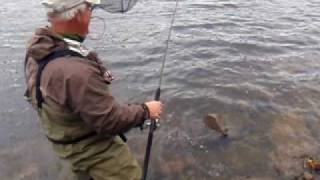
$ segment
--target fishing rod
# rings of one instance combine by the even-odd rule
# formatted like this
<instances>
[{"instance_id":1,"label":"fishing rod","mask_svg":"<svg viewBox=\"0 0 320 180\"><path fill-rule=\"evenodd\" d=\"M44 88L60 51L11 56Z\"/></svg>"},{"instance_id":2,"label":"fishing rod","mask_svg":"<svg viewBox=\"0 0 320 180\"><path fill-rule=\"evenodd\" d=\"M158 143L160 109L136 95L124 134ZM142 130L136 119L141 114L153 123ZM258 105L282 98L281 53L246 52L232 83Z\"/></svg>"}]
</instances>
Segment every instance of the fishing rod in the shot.
<instances>
[{"instance_id":1,"label":"fishing rod","mask_svg":"<svg viewBox=\"0 0 320 180\"><path fill-rule=\"evenodd\" d=\"M166 46L164 56L162 63L161 70L160 74L159 85L155 93L155 97L154 100L159 101L160 99L161 93L161 89L163 77L164 73L165 65L167 58L169 46L170 41L173 27L178 6L178 4L179 0L176 0L175 8L173 13L171 22L169 30L168 37L166 42ZM143 175L142 180L146 180L148 171L148 167L150 159L151 150L153 141L153 133L160 124L159 123L159 119L155 119L157 120L151 120L151 125L150 123L148 138L145 155L144 162L143 171Z\"/></svg>"}]
</instances>

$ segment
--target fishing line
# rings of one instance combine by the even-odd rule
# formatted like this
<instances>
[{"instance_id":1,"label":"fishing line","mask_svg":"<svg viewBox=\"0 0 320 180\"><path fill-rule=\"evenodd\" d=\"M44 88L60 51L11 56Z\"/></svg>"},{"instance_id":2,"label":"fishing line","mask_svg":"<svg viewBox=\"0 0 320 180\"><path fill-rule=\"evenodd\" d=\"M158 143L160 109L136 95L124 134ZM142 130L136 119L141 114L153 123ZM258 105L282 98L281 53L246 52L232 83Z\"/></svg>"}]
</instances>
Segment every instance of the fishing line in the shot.
<instances>
[{"instance_id":1,"label":"fishing line","mask_svg":"<svg viewBox=\"0 0 320 180\"><path fill-rule=\"evenodd\" d=\"M158 101L160 100L161 93L161 89L163 78L166 60L167 60L169 45L173 28L173 24L174 24L177 11L178 5L179 0L176 0L176 2L169 30L168 37L166 42L166 46L164 56L162 63L161 70L160 74L159 85L156 91L155 96L155 100ZM148 171L148 167L150 159L150 155L152 146L153 137L153 133L159 125L159 119L155 119L157 120L151 120L151 122L149 130L147 145L146 150L144 162L143 175L142 180L146 180Z\"/></svg>"}]
</instances>

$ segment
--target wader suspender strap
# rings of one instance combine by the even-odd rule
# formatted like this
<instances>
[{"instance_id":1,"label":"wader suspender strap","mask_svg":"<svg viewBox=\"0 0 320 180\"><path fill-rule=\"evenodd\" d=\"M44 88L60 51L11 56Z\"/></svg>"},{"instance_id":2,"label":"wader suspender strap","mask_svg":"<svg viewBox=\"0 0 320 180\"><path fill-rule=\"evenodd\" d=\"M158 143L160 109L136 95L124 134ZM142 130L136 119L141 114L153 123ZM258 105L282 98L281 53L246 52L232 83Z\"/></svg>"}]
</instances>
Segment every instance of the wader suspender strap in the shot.
<instances>
[{"instance_id":1,"label":"wader suspender strap","mask_svg":"<svg viewBox=\"0 0 320 180\"><path fill-rule=\"evenodd\" d=\"M78 53L75 52L67 49L63 49L63 50L54 51L41 60L38 64L38 70L36 78L36 96L37 104L38 108L42 109L42 104L44 101L41 90L40 91L40 86L42 73L48 63L56 59L63 57L69 56L84 57Z\"/></svg>"},{"instance_id":2,"label":"wader suspender strap","mask_svg":"<svg viewBox=\"0 0 320 180\"><path fill-rule=\"evenodd\" d=\"M44 101L41 90L40 91L41 79L42 73L48 63L54 60L59 58L64 57L70 56L79 57L83 58L83 56L76 52L72 51L68 49L64 49L62 50L54 51L41 60L38 64L38 70L36 78L36 96L37 104L38 108L42 109L42 104ZM56 144L63 144L61 145L73 144L77 143L83 140L91 137L96 135L98 134L94 131L80 137L78 137L72 140L64 141L59 141L52 139L51 138L47 136L48 139L52 142ZM125 142L127 141L127 139L124 134L119 134L120 138Z\"/></svg>"}]
</instances>

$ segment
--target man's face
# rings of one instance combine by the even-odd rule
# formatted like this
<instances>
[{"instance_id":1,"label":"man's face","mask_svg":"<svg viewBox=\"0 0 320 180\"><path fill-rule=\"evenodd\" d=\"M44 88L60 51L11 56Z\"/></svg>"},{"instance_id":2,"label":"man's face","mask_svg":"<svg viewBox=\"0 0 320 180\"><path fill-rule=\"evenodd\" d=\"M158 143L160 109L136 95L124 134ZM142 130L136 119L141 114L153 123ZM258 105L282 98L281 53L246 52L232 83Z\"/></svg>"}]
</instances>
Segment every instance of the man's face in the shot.
<instances>
[{"instance_id":1,"label":"man's face","mask_svg":"<svg viewBox=\"0 0 320 180\"><path fill-rule=\"evenodd\" d=\"M80 27L78 27L82 29L82 34L80 34L84 37L86 37L87 36L89 32L89 28L91 16L92 14L90 6L88 5L86 9L82 12L78 14L78 19Z\"/></svg>"},{"instance_id":2,"label":"man's face","mask_svg":"<svg viewBox=\"0 0 320 180\"><path fill-rule=\"evenodd\" d=\"M89 4L87 4L85 9L83 11L79 11L71 20L66 21L54 20L54 19L50 21L55 32L62 34L75 34L80 36L84 38L88 35L89 31L89 27L91 18L91 8Z\"/></svg>"}]
</instances>

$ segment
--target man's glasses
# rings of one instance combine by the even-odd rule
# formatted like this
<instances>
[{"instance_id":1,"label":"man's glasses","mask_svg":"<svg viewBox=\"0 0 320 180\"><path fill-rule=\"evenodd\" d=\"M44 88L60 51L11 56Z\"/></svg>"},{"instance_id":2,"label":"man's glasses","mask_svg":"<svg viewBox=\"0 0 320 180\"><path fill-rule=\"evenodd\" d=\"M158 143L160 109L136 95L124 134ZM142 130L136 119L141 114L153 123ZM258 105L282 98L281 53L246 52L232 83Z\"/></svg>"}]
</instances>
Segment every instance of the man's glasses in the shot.
<instances>
[{"instance_id":1,"label":"man's glasses","mask_svg":"<svg viewBox=\"0 0 320 180\"><path fill-rule=\"evenodd\" d=\"M90 5L90 11L93 12L93 10L94 10L100 6L97 5Z\"/></svg>"}]
</instances>

